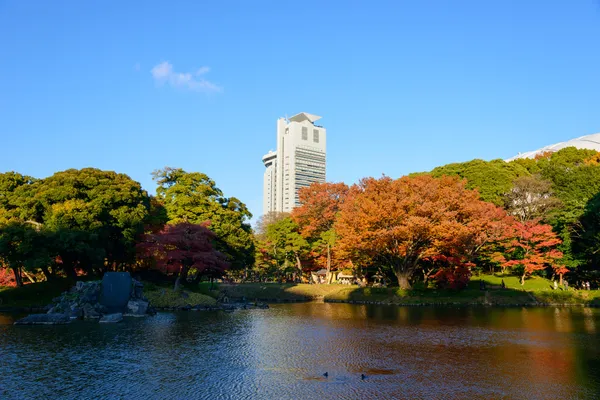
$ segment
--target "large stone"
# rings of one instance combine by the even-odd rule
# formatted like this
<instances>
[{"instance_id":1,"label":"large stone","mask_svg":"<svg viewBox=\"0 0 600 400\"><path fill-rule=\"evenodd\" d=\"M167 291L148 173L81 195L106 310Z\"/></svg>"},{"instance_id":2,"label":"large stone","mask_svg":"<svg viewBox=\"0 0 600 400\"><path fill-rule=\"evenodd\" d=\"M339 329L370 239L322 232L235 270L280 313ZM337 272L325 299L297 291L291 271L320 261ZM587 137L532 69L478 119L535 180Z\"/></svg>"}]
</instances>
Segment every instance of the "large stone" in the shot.
<instances>
[{"instance_id":1,"label":"large stone","mask_svg":"<svg viewBox=\"0 0 600 400\"><path fill-rule=\"evenodd\" d=\"M131 294L132 282L132 278L128 272L109 272L104 275L102 282L102 293L100 302L111 312L121 312L125 310Z\"/></svg>"},{"instance_id":2,"label":"large stone","mask_svg":"<svg viewBox=\"0 0 600 400\"><path fill-rule=\"evenodd\" d=\"M137 300L130 300L127 305L127 309L126 314L128 316L142 316L146 315L148 308L149 303L146 301L139 299L135 299Z\"/></svg>"},{"instance_id":3,"label":"large stone","mask_svg":"<svg viewBox=\"0 0 600 400\"><path fill-rule=\"evenodd\" d=\"M80 319L82 318L84 314L83 309L76 307L74 308L72 308L69 314L70 319L74 320L75 319Z\"/></svg>"},{"instance_id":4,"label":"large stone","mask_svg":"<svg viewBox=\"0 0 600 400\"><path fill-rule=\"evenodd\" d=\"M132 295L131 297L135 299L143 299L143 283L135 279L133 279L133 290Z\"/></svg>"},{"instance_id":5,"label":"large stone","mask_svg":"<svg viewBox=\"0 0 600 400\"><path fill-rule=\"evenodd\" d=\"M101 317L101 314L90 304L85 304L83 307L83 313L84 319L97 319Z\"/></svg>"},{"instance_id":6,"label":"large stone","mask_svg":"<svg viewBox=\"0 0 600 400\"><path fill-rule=\"evenodd\" d=\"M122 321L123 319L123 314L121 313L115 313L111 314L108 314L102 317L99 321L99 323L117 323Z\"/></svg>"},{"instance_id":7,"label":"large stone","mask_svg":"<svg viewBox=\"0 0 600 400\"><path fill-rule=\"evenodd\" d=\"M52 313L50 314L33 314L19 320L14 323L16 325L47 325L66 324L72 321L71 320L68 314L56 313Z\"/></svg>"}]
</instances>

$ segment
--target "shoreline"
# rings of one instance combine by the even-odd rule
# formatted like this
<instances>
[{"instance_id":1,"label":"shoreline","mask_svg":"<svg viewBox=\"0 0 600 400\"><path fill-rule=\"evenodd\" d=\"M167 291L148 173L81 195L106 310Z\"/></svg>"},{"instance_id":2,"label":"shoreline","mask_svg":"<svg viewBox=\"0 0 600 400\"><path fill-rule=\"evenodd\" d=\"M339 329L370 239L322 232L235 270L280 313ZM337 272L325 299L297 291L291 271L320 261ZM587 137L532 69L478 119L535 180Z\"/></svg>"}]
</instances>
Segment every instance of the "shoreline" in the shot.
<instances>
[{"instance_id":1,"label":"shoreline","mask_svg":"<svg viewBox=\"0 0 600 400\"><path fill-rule=\"evenodd\" d=\"M476 302L469 303L461 302L442 302L398 303L382 301L360 300L337 300L333 299L327 300L311 299L303 300L297 299L293 300L289 299L258 299L259 302L267 305L278 304L318 303L385 306L406 307L412 308L417 307L458 308L546 308L550 307L571 308L600 308L599 304L573 303L514 303L488 304ZM167 307L153 307L155 311L165 312L188 311L192 312L213 311L220 311L229 312L237 310L252 309L267 309L270 307L255 306L253 301L245 303L238 302L208 307L187 306ZM0 313L12 314L29 313L45 313L48 307L33 307L4 307L0 308Z\"/></svg>"}]
</instances>

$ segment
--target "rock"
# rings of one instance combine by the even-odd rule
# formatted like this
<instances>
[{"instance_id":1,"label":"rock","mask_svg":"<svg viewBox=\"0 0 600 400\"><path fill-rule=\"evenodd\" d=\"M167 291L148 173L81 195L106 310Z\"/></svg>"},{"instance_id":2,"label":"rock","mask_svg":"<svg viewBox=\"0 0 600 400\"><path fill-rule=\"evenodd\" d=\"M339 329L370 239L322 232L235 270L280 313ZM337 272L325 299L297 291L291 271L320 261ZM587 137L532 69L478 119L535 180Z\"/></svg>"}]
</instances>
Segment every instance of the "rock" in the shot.
<instances>
[{"instance_id":1,"label":"rock","mask_svg":"<svg viewBox=\"0 0 600 400\"><path fill-rule=\"evenodd\" d=\"M121 312L126 309L129 300L131 295L132 287L132 278L128 272L108 272L104 274L102 282L101 304L105 306L113 312Z\"/></svg>"},{"instance_id":2,"label":"rock","mask_svg":"<svg viewBox=\"0 0 600 400\"><path fill-rule=\"evenodd\" d=\"M81 281L77 281L75 287L76 291L82 291L84 289L85 285L85 283Z\"/></svg>"},{"instance_id":3,"label":"rock","mask_svg":"<svg viewBox=\"0 0 600 400\"><path fill-rule=\"evenodd\" d=\"M137 300L129 300L127 304L127 308L126 315L129 316L142 316L146 315L148 309L149 303L146 301L139 299L135 299Z\"/></svg>"},{"instance_id":4,"label":"rock","mask_svg":"<svg viewBox=\"0 0 600 400\"><path fill-rule=\"evenodd\" d=\"M97 319L101 318L101 314L91 305L86 303L83 307L83 313L84 319Z\"/></svg>"},{"instance_id":5,"label":"rock","mask_svg":"<svg viewBox=\"0 0 600 400\"><path fill-rule=\"evenodd\" d=\"M80 308L74 308L70 311L69 316L71 320L77 319L81 319L83 316L83 310Z\"/></svg>"},{"instance_id":6,"label":"rock","mask_svg":"<svg viewBox=\"0 0 600 400\"><path fill-rule=\"evenodd\" d=\"M137 280L134 279L132 280L133 284L132 298L137 299L143 299L143 283Z\"/></svg>"},{"instance_id":7,"label":"rock","mask_svg":"<svg viewBox=\"0 0 600 400\"><path fill-rule=\"evenodd\" d=\"M14 323L16 325L47 325L66 324L71 322L69 315L57 313L53 313L49 314L33 314L19 320Z\"/></svg>"},{"instance_id":8,"label":"rock","mask_svg":"<svg viewBox=\"0 0 600 400\"><path fill-rule=\"evenodd\" d=\"M122 321L123 319L123 314L121 313L112 313L114 314L109 314L105 315L100 319L99 323L117 323Z\"/></svg>"}]
</instances>

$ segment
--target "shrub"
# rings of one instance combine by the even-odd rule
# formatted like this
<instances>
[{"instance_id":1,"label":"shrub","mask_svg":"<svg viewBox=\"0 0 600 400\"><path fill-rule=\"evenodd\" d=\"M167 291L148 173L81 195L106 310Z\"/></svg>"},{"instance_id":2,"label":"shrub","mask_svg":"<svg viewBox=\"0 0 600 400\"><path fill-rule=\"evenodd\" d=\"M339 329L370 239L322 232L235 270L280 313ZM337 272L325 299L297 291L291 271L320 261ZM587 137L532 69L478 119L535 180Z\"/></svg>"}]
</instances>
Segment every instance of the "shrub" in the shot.
<instances>
[{"instance_id":1,"label":"shrub","mask_svg":"<svg viewBox=\"0 0 600 400\"><path fill-rule=\"evenodd\" d=\"M435 281L438 288L460 290L466 288L470 279L471 275L470 269L466 266L459 265L440 269L433 277L434 282Z\"/></svg>"}]
</instances>

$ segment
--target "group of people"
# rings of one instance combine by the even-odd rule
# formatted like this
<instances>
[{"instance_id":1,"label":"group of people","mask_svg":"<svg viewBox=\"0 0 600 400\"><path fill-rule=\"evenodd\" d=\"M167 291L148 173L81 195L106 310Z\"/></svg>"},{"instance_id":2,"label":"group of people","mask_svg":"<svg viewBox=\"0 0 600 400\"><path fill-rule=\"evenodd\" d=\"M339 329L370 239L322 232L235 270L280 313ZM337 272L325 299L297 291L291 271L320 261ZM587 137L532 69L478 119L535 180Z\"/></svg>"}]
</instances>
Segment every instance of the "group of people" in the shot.
<instances>
[{"instance_id":1,"label":"group of people","mask_svg":"<svg viewBox=\"0 0 600 400\"><path fill-rule=\"evenodd\" d=\"M578 281L576 287L577 288L581 290L591 290L590 287L590 282L588 281ZM563 279L563 286L564 290L568 290L569 289L569 285L567 281ZM553 281L554 290L558 290L558 284L556 280Z\"/></svg>"}]
</instances>

